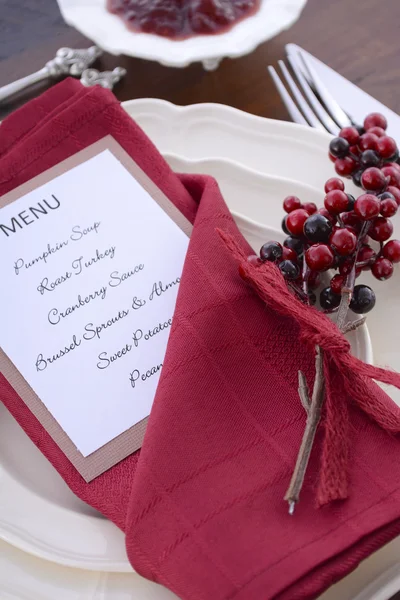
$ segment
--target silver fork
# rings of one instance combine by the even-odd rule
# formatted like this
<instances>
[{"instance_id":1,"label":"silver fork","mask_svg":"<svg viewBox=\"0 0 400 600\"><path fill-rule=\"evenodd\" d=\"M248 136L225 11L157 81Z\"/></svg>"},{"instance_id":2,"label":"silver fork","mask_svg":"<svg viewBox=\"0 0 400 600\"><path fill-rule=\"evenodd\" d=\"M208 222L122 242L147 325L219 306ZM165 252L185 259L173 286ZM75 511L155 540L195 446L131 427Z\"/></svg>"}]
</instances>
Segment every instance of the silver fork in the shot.
<instances>
[{"instance_id":1,"label":"silver fork","mask_svg":"<svg viewBox=\"0 0 400 600\"><path fill-rule=\"evenodd\" d=\"M342 128L355 124L340 106L316 74L315 70L308 60L298 50L286 47L288 62L291 72L283 60L278 61L281 72L281 78L273 66L267 67L274 82L278 92L293 121L297 123L316 128L337 135Z\"/></svg>"}]
</instances>

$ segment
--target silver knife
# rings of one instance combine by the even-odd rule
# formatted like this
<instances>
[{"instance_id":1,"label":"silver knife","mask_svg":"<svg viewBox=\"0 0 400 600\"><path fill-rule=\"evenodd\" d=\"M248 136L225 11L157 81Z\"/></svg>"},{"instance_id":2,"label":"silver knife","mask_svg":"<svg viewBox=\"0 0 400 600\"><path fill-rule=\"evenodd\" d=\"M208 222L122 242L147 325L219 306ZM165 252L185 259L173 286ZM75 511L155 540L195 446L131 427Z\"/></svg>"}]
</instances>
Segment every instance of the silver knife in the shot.
<instances>
[{"instance_id":1,"label":"silver knife","mask_svg":"<svg viewBox=\"0 0 400 600\"><path fill-rule=\"evenodd\" d=\"M388 134L396 139L400 139L400 116L376 99L371 96L308 52L295 44L288 44L285 48L288 55L302 54L311 65L327 89L350 118L361 125L367 113L376 112L380 112L388 119ZM304 68L304 74L307 78L309 76Z\"/></svg>"}]
</instances>

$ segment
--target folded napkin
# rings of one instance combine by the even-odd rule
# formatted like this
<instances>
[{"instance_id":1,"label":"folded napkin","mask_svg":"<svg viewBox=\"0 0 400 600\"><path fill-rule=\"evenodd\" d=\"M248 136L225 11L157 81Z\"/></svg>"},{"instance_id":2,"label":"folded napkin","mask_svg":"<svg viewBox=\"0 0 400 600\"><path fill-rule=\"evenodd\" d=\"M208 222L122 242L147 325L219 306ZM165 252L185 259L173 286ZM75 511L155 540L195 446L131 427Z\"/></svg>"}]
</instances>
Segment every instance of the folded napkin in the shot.
<instances>
[{"instance_id":1,"label":"folded napkin","mask_svg":"<svg viewBox=\"0 0 400 600\"><path fill-rule=\"evenodd\" d=\"M167 352L142 449L91 482L86 484L4 378L0 376L0 398L27 433L79 497L104 514L125 531L128 556L134 568L144 576L170 588L183 600L292 600L313 598L355 568L361 560L400 533L400 443L381 429L353 404L350 389L346 394L352 430L350 499L318 509L314 506L322 436L319 432L296 516L290 517L283 499L296 458L306 419L297 391L297 372L301 368L311 383L315 371L312 348L299 340L297 325L289 318L270 311L238 275L237 266L222 244L216 228L231 234L247 253L249 248L237 229L213 178L175 175L137 125L124 113L111 93L96 87L83 90L78 82L67 80L9 117L0 127L0 196L104 136L111 134L194 225L182 276ZM382 402L391 401L380 391Z\"/></svg>"}]
</instances>

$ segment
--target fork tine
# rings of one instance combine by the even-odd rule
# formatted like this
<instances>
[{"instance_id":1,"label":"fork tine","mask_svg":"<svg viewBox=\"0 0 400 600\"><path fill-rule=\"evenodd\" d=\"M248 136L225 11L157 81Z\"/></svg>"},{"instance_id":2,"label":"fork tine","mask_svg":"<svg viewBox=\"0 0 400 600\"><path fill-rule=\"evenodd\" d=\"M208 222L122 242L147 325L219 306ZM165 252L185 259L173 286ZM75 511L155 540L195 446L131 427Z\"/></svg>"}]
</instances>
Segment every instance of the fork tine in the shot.
<instances>
[{"instance_id":1,"label":"fork tine","mask_svg":"<svg viewBox=\"0 0 400 600\"><path fill-rule=\"evenodd\" d=\"M274 67L268 65L268 70L274 82L278 92L290 116L294 122L300 124L304 125L309 126L309 124L300 112L283 84L280 79Z\"/></svg>"},{"instance_id":2,"label":"fork tine","mask_svg":"<svg viewBox=\"0 0 400 600\"><path fill-rule=\"evenodd\" d=\"M327 89L319 77L308 59L303 54L299 53L297 54L304 65L313 85L333 118L336 121L340 128L351 126L353 124L351 120Z\"/></svg>"},{"instance_id":3,"label":"fork tine","mask_svg":"<svg viewBox=\"0 0 400 600\"><path fill-rule=\"evenodd\" d=\"M337 135L339 131L339 127L338 126L329 115L317 99L315 95L297 63L297 59L293 55L289 55L288 60L304 93L306 96L308 101L324 126L330 133Z\"/></svg>"},{"instance_id":4,"label":"fork tine","mask_svg":"<svg viewBox=\"0 0 400 600\"><path fill-rule=\"evenodd\" d=\"M292 77L284 62L280 59L278 63L282 71L284 77L295 99L306 119L312 127L325 131L325 129L319 120L313 112L304 98L301 92Z\"/></svg>"}]
</instances>

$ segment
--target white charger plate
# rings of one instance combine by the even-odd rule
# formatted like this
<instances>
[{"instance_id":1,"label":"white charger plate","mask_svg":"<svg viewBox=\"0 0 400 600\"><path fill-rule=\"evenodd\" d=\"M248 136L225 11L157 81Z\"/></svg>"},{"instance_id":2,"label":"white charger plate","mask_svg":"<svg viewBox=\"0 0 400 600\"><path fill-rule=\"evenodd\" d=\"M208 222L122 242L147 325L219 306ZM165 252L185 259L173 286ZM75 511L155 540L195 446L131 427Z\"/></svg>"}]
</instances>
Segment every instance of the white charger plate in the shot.
<instances>
[{"instance_id":1,"label":"white charger plate","mask_svg":"<svg viewBox=\"0 0 400 600\"><path fill-rule=\"evenodd\" d=\"M210 161L197 167L192 162L186 170L203 171L214 166L229 203L242 209L251 205L254 211L258 205L248 199L263 195L263 220L270 216L273 221L275 206L281 215L280 203L283 196L293 192L293 183L279 179L290 172L290 163L298 175L318 186L333 174L330 164L325 158L326 136L298 126L253 117L227 107L208 105L184 109L159 101L141 101L128 102L127 109L147 131L161 150L173 151L195 157L208 156L210 146L222 156L237 159L240 153L248 165L273 169L276 177L261 179L252 172L250 178L243 173L243 188L238 184L230 191L225 189L223 161ZM117 528L75 498L58 475L14 422L3 406L0 417L0 537L22 549L43 558L66 565L99 571L131 571L125 552L123 536ZM357 592L377 575L381 574L399 556L400 540L396 540L366 561L358 571L347 578L353 592ZM321 192L307 185L296 183L296 191L311 201L320 201ZM334 589L340 586L340 597L346 600L355 597L346 593L348 585L341 581ZM179 159L173 155L170 159L177 166ZM185 160L180 159L179 167L184 170ZM236 171L240 171L240 165L233 165ZM329 590L323 597L331 598ZM280 151L281 159L276 158Z\"/></svg>"}]
</instances>

